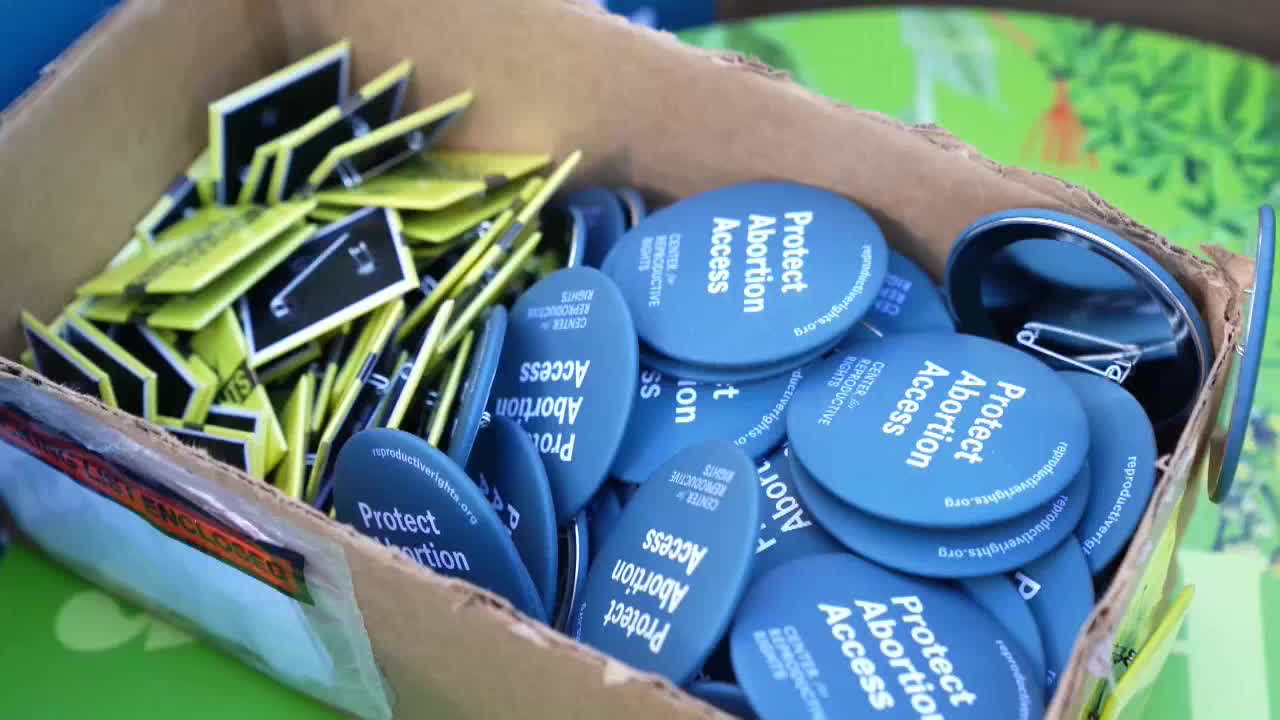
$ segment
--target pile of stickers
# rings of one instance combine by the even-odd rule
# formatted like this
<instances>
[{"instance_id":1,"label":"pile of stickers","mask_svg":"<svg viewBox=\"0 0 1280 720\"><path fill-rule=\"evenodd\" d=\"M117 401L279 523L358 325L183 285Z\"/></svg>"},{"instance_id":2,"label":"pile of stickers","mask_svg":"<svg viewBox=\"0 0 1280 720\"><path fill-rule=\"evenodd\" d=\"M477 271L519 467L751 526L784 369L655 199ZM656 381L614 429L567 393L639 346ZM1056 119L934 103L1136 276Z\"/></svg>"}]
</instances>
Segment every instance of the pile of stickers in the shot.
<instances>
[{"instance_id":1,"label":"pile of stickers","mask_svg":"<svg viewBox=\"0 0 1280 720\"><path fill-rule=\"evenodd\" d=\"M1076 636L1145 510L1154 485L1158 438L1176 436L1190 398L1132 381L1190 368L1143 324L1110 323L1108 339L1071 331L1057 351L1038 350L1021 324L1017 342L956 309L976 302L1003 313L1054 297L1027 328L1049 329L1046 312L1075 307L1056 295L962 278L969 250L1080 233L1120 248L1124 241L1074 218L1035 210L985 218L960 237L948 266L947 297L908 259L890 250L876 220L847 198L794 183L750 183L705 192L648 215L637 192L597 188L556 194L578 160L574 153L543 177L548 156L438 151L430 144L471 99L465 93L410 115L399 112L410 67L398 66L351 95L346 90L349 48L338 44L210 106L210 151L144 220L128 250L48 327L24 315L34 368L158 424L431 569L489 589L540 621L743 717L1038 718L1067 663ZM1081 269L1077 290L1105 276L1109 267L1068 264L1036 246L1024 257L1002 258L1024 272ZM1178 337L1208 343L1188 299Z\"/></svg>"},{"instance_id":2,"label":"pile of stickers","mask_svg":"<svg viewBox=\"0 0 1280 720\"><path fill-rule=\"evenodd\" d=\"M23 360L48 377L157 424L221 460L323 509L331 505L332 458L348 437L366 427L402 427L442 443L465 374L501 342L501 324L483 313L549 271L581 260L582 214L547 203L578 161L575 153L547 174L549 155L434 150L435 142L472 101L464 92L412 113L403 111L413 66L401 63L349 93L350 46L339 42L209 105L209 147L139 222L134 236L106 270L78 288L76 300L47 325L26 312L22 319L29 346ZM468 438L454 437L450 443L461 449L475 439L473 426Z\"/></svg>"}]
</instances>

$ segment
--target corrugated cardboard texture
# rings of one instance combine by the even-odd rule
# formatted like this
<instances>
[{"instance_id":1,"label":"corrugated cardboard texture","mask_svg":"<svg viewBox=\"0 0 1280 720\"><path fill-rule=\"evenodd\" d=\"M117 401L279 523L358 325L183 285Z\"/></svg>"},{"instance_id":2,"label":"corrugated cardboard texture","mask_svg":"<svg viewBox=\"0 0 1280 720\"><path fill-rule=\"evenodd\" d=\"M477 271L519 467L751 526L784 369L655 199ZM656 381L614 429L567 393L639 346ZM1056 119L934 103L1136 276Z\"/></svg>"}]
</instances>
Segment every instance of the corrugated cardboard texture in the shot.
<instances>
[{"instance_id":1,"label":"corrugated cardboard texture","mask_svg":"<svg viewBox=\"0 0 1280 720\"><path fill-rule=\"evenodd\" d=\"M12 314L25 305L47 320L120 247L133 223L204 143L206 102L282 63L344 36L352 41L360 81L408 56L415 61L416 96L421 103L471 87L478 99L449 137L455 147L586 152L578 182L628 183L670 198L737 181L773 178L807 181L853 197L877 215L892 242L938 274L955 234L980 215L1015 206L1058 207L1110 225L1162 260L1195 298L1220 350L1210 391L1204 393L1143 525L1143 532L1092 621L1051 717L1083 701L1084 659L1107 655L1118 610L1126 603L1153 532L1167 523L1207 433L1234 328L1236 285L1217 269L1178 250L1084 190L1047 177L996 165L938 128L913 128L815 96L758 64L680 46L672 37L633 27L584 3L543 0L384 0L356 3L329 0L227 0L219 3L135 2L124 6L64 60L39 89L11 111L0 128L0 216L5 218L11 252L0 272L0 306ZM504 602L460 582L440 578L264 486L191 452L140 421L90 404L91 412L215 481L228 492L260 502L278 518L340 541L345 547L374 651L397 697L398 716L572 718L700 717L711 711L651 677L641 676L515 614ZM20 346L13 319L0 335L0 353L13 358ZM2 365L6 374L25 374L14 365Z\"/></svg>"}]
</instances>

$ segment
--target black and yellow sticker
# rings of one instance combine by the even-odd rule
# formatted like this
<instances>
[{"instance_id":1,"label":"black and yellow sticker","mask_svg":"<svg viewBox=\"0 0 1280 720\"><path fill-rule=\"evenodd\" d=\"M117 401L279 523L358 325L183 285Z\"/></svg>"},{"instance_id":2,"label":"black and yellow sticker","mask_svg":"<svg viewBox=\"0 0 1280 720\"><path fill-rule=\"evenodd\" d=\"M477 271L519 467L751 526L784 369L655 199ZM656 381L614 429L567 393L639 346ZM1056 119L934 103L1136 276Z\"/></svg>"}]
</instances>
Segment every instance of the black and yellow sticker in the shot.
<instances>
[{"instance_id":1,"label":"black and yellow sticker","mask_svg":"<svg viewBox=\"0 0 1280 720\"><path fill-rule=\"evenodd\" d=\"M122 410L147 419L154 419L157 414L158 381L156 373L109 337L82 317L71 314L66 320L65 335L68 343L77 349L110 377L116 403Z\"/></svg>"},{"instance_id":2,"label":"black and yellow sticker","mask_svg":"<svg viewBox=\"0 0 1280 720\"><path fill-rule=\"evenodd\" d=\"M334 148L385 126L399 118L413 64L406 60L396 65L361 88L356 95L343 103L328 109L297 129L278 139L271 151L274 160L265 195L269 202L278 202L291 197L301 189L310 175Z\"/></svg>"},{"instance_id":3,"label":"black and yellow sticker","mask_svg":"<svg viewBox=\"0 0 1280 720\"><path fill-rule=\"evenodd\" d=\"M251 475L256 479L265 479L265 475L275 466L267 458L269 425L270 421L263 411L242 406L214 404L209 410L204 428L214 427L245 432L252 436L251 461ZM277 462L285 454L282 445L279 449L280 456L276 458ZM271 418L275 419L273 410Z\"/></svg>"},{"instance_id":4,"label":"black and yellow sticker","mask_svg":"<svg viewBox=\"0 0 1280 720\"><path fill-rule=\"evenodd\" d=\"M148 245L154 245L162 232L203 207L195 180L184 174L177 177L157 202L135 226L135 236Z\"/></svg>"},{"instance_id":5,"label":"black and yellow sticker","mask_svg":"<svg viewBox=\"0 0 1280 720\"><path fill-rule=\"evenodd\" d=\"M465 91L418 111L409 114L368 133L332 148L306 180L304 192L310 193L323 188L336 178L342 186L350 188L387 171L431 147L440 135L472 102L473 92Z\"/></svg>"},{"instance_id":6,"label":"black and yellow sticker","mask_svg":"<svg viewBox=\"0 0 1280 720\"><path fill-rule=\"evenodd\" d=\"M302 125L312 118L344 100L348 90L350 59L350 44L344 40L308 56L210 104L208 113L210 173L214 183L216 202L226 205L239 199L241 184L257 148L273 139Z\"/></svg>"},{"instance_id":7,"label":"black and yellow sticker","mask_svg":"<svg viewBox=\"0 0 1280 720\"><path fill-rule=\"evenodd\" d=\"M353 214L344 220L321 229L290 258L260 280L238 303L240 318L250 349L250 366L259 367L412 290L418 283L418 276L411 257L399 234L397 217L392 210L371 208Z\"/></svg>"},{"instance_id":8,"label":"black and yellow sticker","mask_svg":"<svg viewBox=\"0 0 1280 720\"><path fill-rule=\"evenodd\" d=\"M342 359L333 385L330 402L336 404L354 382L363 365L364 356L372 352L380 352L389 342L389 335L403 316L406 305L400 298L379 308L365 317L354 331L355 340L350 353Z\"/></svg>"},{"instance_id":9,"label":"black and yellow sticker","mask_svg":"<svg viewBox=\"0 0 1280 720\"><path fill-rule=\"evenodd\" d=\"M440 302L452 296L455 287L494 244L506 250L513 248L520 237L526 235L529 226L536 223L540 212L557 190L562 186L581 160L581 151L573 151L543 182L527 184L522 190L519 205L505 211L496 218L486 233L469 246L457 263L442 276L435 290L411 310L400 331L400 338L407 338L427 319Z\"/></svg>"},{"instance_id":10,"label":"black and yellow sticker","mask_svg":"<svg viewBox=\"0 0 1280 720\"><path fill-rule=\"evenodd\" d=\"M366 427L387 384L387 377L378 372L385 359L393 355L388 346L391 342L395 325L403 314L403 302L396 302L397 312L390 313L380 325L379 330L359 358L360 368L355 377L336 404L327 422L316 451L316 460L307 482L307 501L316 506L317 499L323 499L320 492L329 474L330 461L353 434Z\"/></svg>"},{"instance_id":11,"label":"black and yellow sticker","mask_svg":"<svg viewBox=\"0 0 1280 720\"><path fill-rule=\"evenodd\" d=\"M177 418L184 422L198 424L203 422L217 388L217 376L205 363L195 356L185 356L164 333L156 331L141 324L124 324L111 327L108 336L155 373L157 378L157 415Z\"/></svg>"},{"instance_id":12,"label":"black and yellow sticker","mask_svg":"<svg viewBox=\"0 0 1280 720\"><path fill-rule=\"evenodd\" d=\"M80 393L94 397L111 406L117 406L111 380L108 374L28 312L23 311L21 321L35 369L50 380Z\"/></svg>"},{"instance_id":13,"label":"black and yellow sticker","mask_svg":"<svg viewBox=\"0 0 1280 720\"><path fill-rule=\"evenodd\" d=\"M247 292L259 280L287 259L316 232L315 225L301 224L293 227L271 241L199 291L165 298L161 305L147 315L147 323L151 326L191 332L200 330ZM140 313L140 308L134 308L134 314Z\"/></svg>"},{"instance_id":14,"label":"black and yellow sticker","mask_svg":"<svg viewBox=\"0 0 1280 720\"><path fill-rule=\"evenodd\" d=\"M180 441L191 447L203 450L213 459L238 469L256 479L263 479L262 468L261 448L255 446L254 437L251 433L207 424L203 425L185 424L174 418L160 416L156 421Z\"/></svg>"}]
</instances>

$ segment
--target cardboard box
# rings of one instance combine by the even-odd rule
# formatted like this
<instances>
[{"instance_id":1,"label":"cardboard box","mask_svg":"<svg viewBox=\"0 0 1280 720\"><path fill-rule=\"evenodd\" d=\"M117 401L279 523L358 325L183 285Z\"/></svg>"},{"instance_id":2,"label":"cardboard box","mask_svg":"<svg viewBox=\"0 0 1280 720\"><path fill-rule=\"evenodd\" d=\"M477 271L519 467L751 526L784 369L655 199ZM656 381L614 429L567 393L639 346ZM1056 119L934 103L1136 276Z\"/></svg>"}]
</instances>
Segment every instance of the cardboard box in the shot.
<instances>
[{"instance_id":1,"label":"cardboard box","mask_svg":"<svg viewBox=\"0 0 1280 720\"><path fill-rule=\"evenodd\" d=\"M1036 206L1064 210L1112 227L1161 261L1192 295L1210 329L1217 354L1211 375L1125 559L1078 641L1072 664L1046 717L1075 720L1093 709L1111 671L1111 651L1125 619L1142 616L1136 643L1145 638L1163 600L1179 512L1186 515L1201 489L1196 479L1239 328L1239 279L1248 278L1249 263L1220 255L1221 269L1177 249L1085 189L990 161L939 128L910 126L817 97L754 61L685 47L670 36L636 28L586 2L394 0L355 4L329 0L191 2L139 0L122 5L49 71L39 86L9 110L0 126L0 212L7 234L0 304L15 320L20 307L48 319L121 247L133 225L205 143L205 103L338 38L351 39L358 83L407 56L416 62L412 106L471 88L478 99L448 138L454 147L494 150L551 149L558 158L579 147L586 155L576 183L633 184L660 198L675 198L732 182L781 178L820 185L853 198L876 215L893 245L938 276L955 235L978 216L1012 207ZM640 674L521 616L492 594L430 572L262 484L187 449L155 427L49 384L16 364L0 362L0 491L22 532L72 568L206 634L272 675L340 708L370 717L684 718L712 716L712 711L656 677ZM23 344L16 321L0 325L0 354L15 359Z\"/></svg>"}]
</instances>

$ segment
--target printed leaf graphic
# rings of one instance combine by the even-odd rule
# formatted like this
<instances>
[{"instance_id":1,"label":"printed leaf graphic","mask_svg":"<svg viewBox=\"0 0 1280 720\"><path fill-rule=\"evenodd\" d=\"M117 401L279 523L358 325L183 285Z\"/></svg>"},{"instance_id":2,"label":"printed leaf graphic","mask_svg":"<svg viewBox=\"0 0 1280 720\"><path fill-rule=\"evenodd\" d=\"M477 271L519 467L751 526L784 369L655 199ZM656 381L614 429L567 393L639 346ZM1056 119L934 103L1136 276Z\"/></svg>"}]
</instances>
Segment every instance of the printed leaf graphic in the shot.
<instances>
[{"instance_id":1,"label":"printed leaf graphic","mask_svg":"<svg viewBox=\"0 0 1280 720\"><path fill-rule=\"evenodd\" d=\"M760 31L750 23L741 23L727 28L725 32L727 47L749 57L754 57L774 69L788 72L795 78L798 74L798 68L787 47Z\"/></svg>"},{"instance_id":2,"label":"printed leaf graphic","mask_svg":"<svg viewBox=\"0 0 1280 720\"><path fill-rule=\"evenodd\" d=\"M54 633L63 647L76 652L103 652L124 646L145 632L144 650L151 651L167 649L195 642L193 638L183 631L142 611L127 612L116 598L96 590L84 590L73 595L64 602L55 619Z\"/></svg>"},{"instance_id":3,"label":"printed leaf graphic","mask_svg":"<svg viewBox=\"0 0 1280 720\"><path fill-rule=\"evenodd\" d=\"M124 645L144 631L151 618L144 612L126 613L115 598L95 590L87 590L75 594L66 600L55 619L55 635L64 647L77 652L100 652Z\"/></svg>"},{"instance_id":4,"label":"printed leaf graphic","mask_svg":"<svg viewBox=\"0 0 1280 720\"><path fill-rule=\"evenodd\" d=\"M194 640L191 635L160 619L152 619L151 625L147 633L144 648L147 652L168 649L192 643Z\"/></svg>"},{"instance_id":5,"label":"printed leaf graphic","mask_svg":"<svg viewBox=\"0 0 1280 720\"><path fill-rule=\"evenodd\" d=\"M938 82L964 94L990 99L997 98L998 83L991 39L985 26L972 11L963 10L905 9L899 12L904 39L913 52L920 68L932 81Z\"/></svg>"},{"instance_id":6,"label":"printed leaf graphic","mask_svg":"<svg viewBox=\"0 0 1280 720\"><path fill-rule=\"evenodd\" d=\"M1238 61L1234 66L1229 79L1224 90L1222 112L1228 126L1234 126L1239 118L1242 107L1248 95L1250 83L1250 67L1246 62Z\"/></svg>"}]
</instances>

